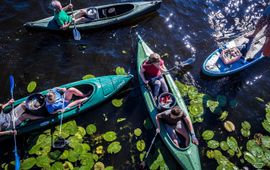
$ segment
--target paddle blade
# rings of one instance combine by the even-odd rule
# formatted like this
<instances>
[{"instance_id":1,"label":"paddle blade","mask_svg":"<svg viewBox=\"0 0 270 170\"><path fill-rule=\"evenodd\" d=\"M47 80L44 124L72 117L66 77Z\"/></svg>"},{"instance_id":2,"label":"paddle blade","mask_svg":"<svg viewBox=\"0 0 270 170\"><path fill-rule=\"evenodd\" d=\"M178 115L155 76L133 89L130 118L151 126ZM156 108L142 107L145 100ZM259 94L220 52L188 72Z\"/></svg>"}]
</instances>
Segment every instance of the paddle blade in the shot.
<instances>
[{"instance_id":1,"label":"paddle blade","mask_svg":"<svg viewBox=\"0 0 270 170\"><path fill-rule=\"evenodd\" d=\"M17 151L16 147L14 151L15 157L15 170L20 170L20 158L17 152Z\"/></svg>"},{"instance_id":2,"label":"paddle blade","mask_svg":"<svg viewBox=\"0 0 270 170\"><path fill-rule=\"evenodd\" d=\"M193 64L191 63L195 62L195 58L191 58L187 59L187 60L180 63L180 64L182 67L188 65Z\"/></svg>"},{"instance_id":3,"label":"paddle blade","mask_svg":"<svg viewBox=\"0 0 270 170\"><path fill-rule=\"evenodd\" d=\"M14 78L11 74L9 78L10 80L10 93L12 98L13 98L14 84Z\"/></svg>"},{"instance_id":4,"label":"paddle blade","mask_svg":"<svg viewBox=\"0 0 270 170\"><path fill-rule=\"evenodd\" d=\"M78 41L81 40L81 35L79 31L78 31L76 27L73 29L73 34L74 40Z\"/></svg>"}]
</instances>

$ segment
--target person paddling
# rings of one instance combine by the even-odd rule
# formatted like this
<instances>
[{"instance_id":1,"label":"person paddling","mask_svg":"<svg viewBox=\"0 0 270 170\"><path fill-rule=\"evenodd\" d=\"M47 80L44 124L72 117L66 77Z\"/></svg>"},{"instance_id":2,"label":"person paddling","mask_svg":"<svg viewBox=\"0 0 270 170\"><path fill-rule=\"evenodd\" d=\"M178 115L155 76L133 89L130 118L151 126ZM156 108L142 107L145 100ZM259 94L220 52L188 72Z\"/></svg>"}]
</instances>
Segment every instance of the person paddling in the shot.
<instances>
[{"instance_id":1,"label":"person paddling","mask_svg":"<svg viewBox=\"0 0 270 170\"><path fill-rule=\"evenodd\" d=\"M169 135L177 147L179 147L179 144L177 134L178 133L183 136L186 140L185 145L188 146L189 136L186 132L185 134L185 126L182 121L183 120L185 121L188 127L192 138L192 142L197 145L199 144L198 140L196 137L191 121L187 115L181 110L179 106L174 106L172 109L168 110L167 110L156 115L156 119L157 127L156 132L159 133L160 133L160 119L166 120L165 121L165 125L167 132L168 130Z\"/></svg>"},{"instance_id":2,"label":"person paddling","mask_svg":"<svg viewBox=\"0 0 270 170\"><path fill-rule=\"evenodd\" d=\"M85 10L80 10L74 14L74 18L68 15L66 11L72 9L74 5L70 4L64 7L63 8L59 0L54 0L51 2L51 6L53 7L55 13L54 15L54 19L58 25L59 25L60 29L64 30L68 28L71 24L73 22L75 22L77 24L88 22L90 20L86 17L87 15L87 11Z\"/></svg>"}]
</instances>

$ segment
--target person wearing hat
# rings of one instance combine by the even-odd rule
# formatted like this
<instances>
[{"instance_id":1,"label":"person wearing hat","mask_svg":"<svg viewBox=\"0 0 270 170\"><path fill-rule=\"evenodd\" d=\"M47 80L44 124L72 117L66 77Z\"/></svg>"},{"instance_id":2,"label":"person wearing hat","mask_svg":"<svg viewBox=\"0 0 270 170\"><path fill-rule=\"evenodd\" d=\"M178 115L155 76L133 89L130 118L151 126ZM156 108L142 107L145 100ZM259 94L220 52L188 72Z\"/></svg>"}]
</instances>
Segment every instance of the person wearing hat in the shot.
<instances>
[{"instance_id":1,"label":"person wearing hat","mask_svg":"<svg viewBox=\"0 0 270 170\"><path fill-rule=\"evenodd\" d=\"M74 16L72 17L68 15L66 11L72 9L74 5L70 4L64 7L63 8L59 0L54 0L51 2L51 6L53 7L55 13L54 15L54 19L61 29L66 30L71 24L73 20L76 24L88 22L89 20L87 17L86 18L87 14L86 10L79 10L78 12L74 13Z\"/></svg>"},{"instance_id":2,"label":"person wearing hat","mask_svg":"<svg viewBox=\"0 0 270 170\"><path fill-rule=\"evenodd\" d=\"M80 91L77 89L72 87L68 89L64 88L56 87L57 88L50 89L47 94L46 97L46 106L47 110L50 114L54 114L61 111L62 112L66 111L65 110L77 105L80 107L80 104L84 101L88 99L87 95L85 95ZM79 99L71 102L73 95L80 97L84 97L81 99Z\"/></svg>"},{"instance_id":3,"label":"person wearing hat","mask_svg":"<svg viewBox=\"0 0 270 170\"><path fill-rule=\"evenodd\" d=\"M179 106L174 106L172 109L168 110L167 110L156 115L156 119L157 127L156 132L159 133L160 133L160 119L164 120L166 129L168 132L171 138L177 147L179 147L179 143L177 139L178 139L177 134L178 133L183 136L186 140L185 141L185 146L188 146L189 144L189 136L186 132L185 134L185 126L182 121L183 120L185 121L187 125L192 138L192 142L197 145L199 144L199 143L194 132L194 131L191 120L189 118L180 108Z\"/></svg>"},{"instance_id":4,"label":"person wearing hat","mask_svg":"<svg viewBox=\"0 0 270 170\"><path fill-rule=\"evenodd\" d=\"M3 110L9 105L13 104L14 102L13 98L6 103L4 104L0 104L0 136L3 135L12 135L17 133L16 130L12 130L13 128L13 113L12 109L9 113L4 113ZM14 116L15 126L17 126L25 120L27 119L34 120L42 118L43 117L37 116L36 116L26 113L26 109L25 102L21 103L21 104L14 108Z\"/></svg>"},{"instance_id":5,"label":"person wearing hat","mask_svg":"<svg viewBox=\"0 0 270 170\"><path fill-rule=\"evenodd\" d=\"M154 93L153 91L154 97L154 99L157 100L157 98L160 93L160 89L164 92L168 92L168 88L164 78L163 77L162 73L167 71L166 70L164 65L164 61L160 58L160 55L156 53L152 53L146 61L142 64L140 72L140 75L142 79L145 84L151 83L152 84L154 88Z\"/></svg>"}]
</instances>

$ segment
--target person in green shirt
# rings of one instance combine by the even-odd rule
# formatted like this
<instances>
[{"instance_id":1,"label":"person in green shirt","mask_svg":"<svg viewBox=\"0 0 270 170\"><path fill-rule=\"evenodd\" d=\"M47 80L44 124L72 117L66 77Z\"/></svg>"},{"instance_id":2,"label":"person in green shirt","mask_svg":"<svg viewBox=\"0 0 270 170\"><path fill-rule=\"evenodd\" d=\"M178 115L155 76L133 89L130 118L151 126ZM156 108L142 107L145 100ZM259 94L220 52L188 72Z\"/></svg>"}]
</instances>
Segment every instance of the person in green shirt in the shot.
<instances>
[{"instance_id":1,"label":"person in green shirt","mask_svg":"<svg viewBox=\"0 0 270 170\"><path fill-rule=\"evenodd\" d=\"M87 22L90 20L86 17L87 15L87 14L86 10L81 10L75 13L73 17L68 15L66 12L68 10L72 9L74 5L70 4L64 7L62 7L61 3L57 0L53 0L51 3L52 7L53 7L55 12L54 17L54 19L61 29L65 30L66 29L70 26L72 22L75 22L76 24L85 23L83 22Z\"/></svg>"}]
</instances>

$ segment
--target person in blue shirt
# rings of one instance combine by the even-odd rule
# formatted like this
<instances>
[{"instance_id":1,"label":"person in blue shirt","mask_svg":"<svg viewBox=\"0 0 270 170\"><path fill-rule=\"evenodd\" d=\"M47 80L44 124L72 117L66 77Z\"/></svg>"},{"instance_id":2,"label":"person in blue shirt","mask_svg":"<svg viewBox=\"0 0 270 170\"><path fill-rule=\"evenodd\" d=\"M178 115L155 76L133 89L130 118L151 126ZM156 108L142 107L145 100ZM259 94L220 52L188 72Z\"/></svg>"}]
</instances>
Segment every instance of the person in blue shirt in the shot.
<instances>
[{"instance_id":1,"label":"person in blue shirt","mask_svg":"<svg viewBox=\"0 0 270 170\"><path fill-rule=\"evenodd\" d=\"M54 114L58 112L63 112L68 109L74 106L79 106L83 103L82 102L88 99L87 95L83 94L82 92L77 89L72 87L68 89L64 88L56 87L57 88L50 89L46 96L46 106L47 110L50 114ZM77 100L71 101L71 100L74 95L82 98Z\"/></svg>"}]
</instances>

